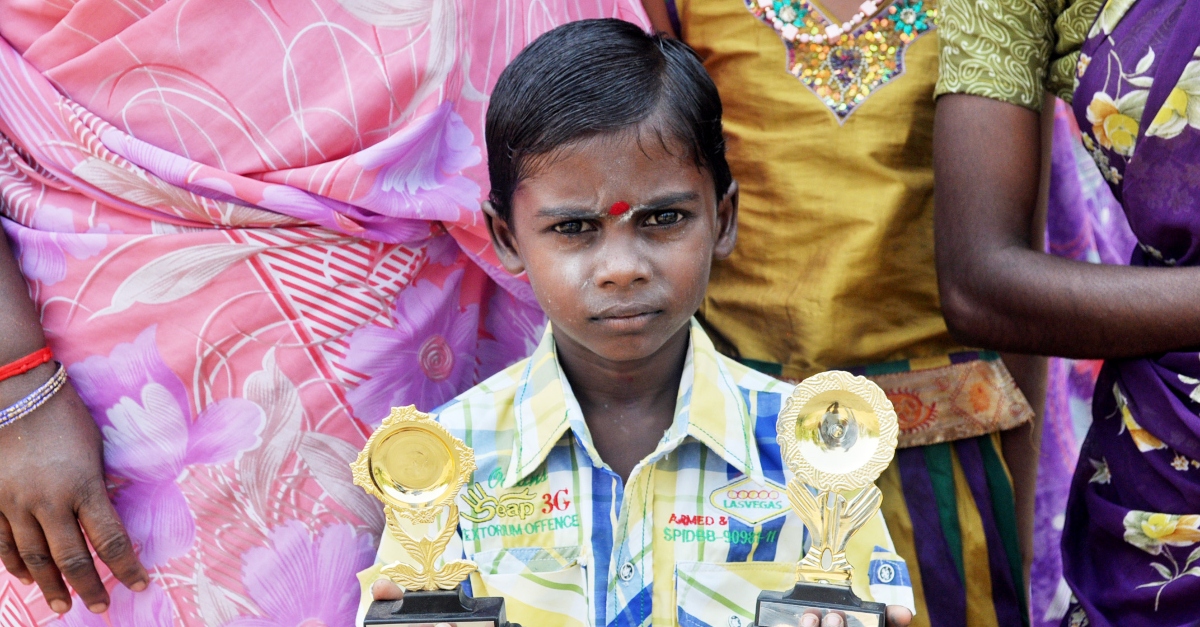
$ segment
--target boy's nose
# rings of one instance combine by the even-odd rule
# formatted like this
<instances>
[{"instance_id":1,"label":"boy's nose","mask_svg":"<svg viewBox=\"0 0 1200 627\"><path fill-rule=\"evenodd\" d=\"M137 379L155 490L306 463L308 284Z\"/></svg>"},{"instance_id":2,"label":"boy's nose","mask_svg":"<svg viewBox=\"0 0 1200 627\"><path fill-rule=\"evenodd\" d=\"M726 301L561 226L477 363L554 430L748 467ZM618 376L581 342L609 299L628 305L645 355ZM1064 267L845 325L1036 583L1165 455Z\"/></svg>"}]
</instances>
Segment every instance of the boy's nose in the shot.
<instances>
[{"instance_id":1,"label":"boy's nose","mask_svg":"<svg viewBox=\"0 0 1200 627\"><path fill-rule=\"evenodd\" d=\"M650 265L637 249L637 244L633 242L610 241L597 251L598 255L593 281L600 288L622 288L649 281L651 277Z\"/></svg>"}]
</instances>

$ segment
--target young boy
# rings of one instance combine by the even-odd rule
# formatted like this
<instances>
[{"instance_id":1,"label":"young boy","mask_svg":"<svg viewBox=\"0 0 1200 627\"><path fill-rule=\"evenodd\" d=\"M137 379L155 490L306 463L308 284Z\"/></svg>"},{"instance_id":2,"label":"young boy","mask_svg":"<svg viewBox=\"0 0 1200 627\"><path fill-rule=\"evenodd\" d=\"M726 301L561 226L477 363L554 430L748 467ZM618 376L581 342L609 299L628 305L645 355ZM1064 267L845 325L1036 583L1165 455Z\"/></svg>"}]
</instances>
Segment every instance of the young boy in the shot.
<instances>
[{"instance_id":1,"label":"young boy","mask_svg":"<svg viewBox=\"0 0 1200 627\"><path fill-rule=\"evenodd\" d=\"M546 33L520 54L501 76L492 96L486 129L492 192L486 210L497 254L509 272L526 274L551 323L533 356L480 384L437 411L439 421L474 449L478 468L461 498L460 536L449 548L480 565L469 581L474 596L504 596L509 619L529 627L580 625L750 625L760 591L790 589L805 542L804 526L790 512L774 425L790 387L720 356L693 317L702 300L713 259L730 255L736 238L737 188L725 161L718 92L693 52L680 42L647 35L634 25L610 19L571 23ZM890 603L890 625L907 625L913 603L906 565L895 554L881 515L854 536L849 550L859 597ZM378 563L391 563L401 550L385 535ZM375 598L393 598L400 590L377 581ZM364 582L376 582L379 565L359 575Z\"/></svg>"}]
</instances>

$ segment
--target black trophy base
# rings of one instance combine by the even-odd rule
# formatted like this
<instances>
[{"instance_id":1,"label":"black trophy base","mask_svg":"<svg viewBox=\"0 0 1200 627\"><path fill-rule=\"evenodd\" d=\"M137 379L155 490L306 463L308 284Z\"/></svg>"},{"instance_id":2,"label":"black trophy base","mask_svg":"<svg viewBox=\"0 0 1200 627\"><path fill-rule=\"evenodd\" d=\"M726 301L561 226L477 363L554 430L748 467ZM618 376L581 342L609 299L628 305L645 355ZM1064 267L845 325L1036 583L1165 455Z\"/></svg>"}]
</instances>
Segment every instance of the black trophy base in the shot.
<instances>
[{"instance_id":1,"label":"black trophy base","mask_svg":"<svg viewBox=\"0 0 1200 627\"><path fill-rule=\"evenodd\" d=\"M506 620L503 599L498 597L468 597L459 585L454 591L407 592L402 601L375 601L369 607L364 622L365 626L402 626L421 625L431 627L445 622L455 627L521 627Z\"/></svg>"},{"instance_id":2,"label":"black trophy base","mask_svg":"<svg viewBox=\"0 0 1200 627\"><path fill-rule=\"evenodd\" d=\"M822 616L835 611L844 615L846 627L885 627L886 604L862 601L849 587L843 586L806 583L799 583L789 592L763 591L757 601L755 627L793 627L800 624L800 619L809 609L814 609Z\"/></svg>"}]
</instances>

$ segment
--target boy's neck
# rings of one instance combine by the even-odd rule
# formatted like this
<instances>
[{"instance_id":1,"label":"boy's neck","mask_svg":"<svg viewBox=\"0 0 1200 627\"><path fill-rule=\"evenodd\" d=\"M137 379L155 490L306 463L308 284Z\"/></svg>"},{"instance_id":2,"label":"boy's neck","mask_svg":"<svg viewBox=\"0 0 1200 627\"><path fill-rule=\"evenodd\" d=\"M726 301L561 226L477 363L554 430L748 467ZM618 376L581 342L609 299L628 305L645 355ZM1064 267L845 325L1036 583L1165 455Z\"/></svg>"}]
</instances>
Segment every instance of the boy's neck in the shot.
<instances>
[{"instance_id":1,"label":"boy's neck","mask_svg":"<svg viewBox=\"0 0 1200 627\"><path fill-rule=\"evenodd\" d=\"M579 403L596 449L602 460L627 482L634 466L656 449L663 435L673 422L678 394L690 339L690 325L685 325L651 356L635 362L611 362L596 355L567 337L555 335L558 359Z\"/></svg>"}]
</instances>

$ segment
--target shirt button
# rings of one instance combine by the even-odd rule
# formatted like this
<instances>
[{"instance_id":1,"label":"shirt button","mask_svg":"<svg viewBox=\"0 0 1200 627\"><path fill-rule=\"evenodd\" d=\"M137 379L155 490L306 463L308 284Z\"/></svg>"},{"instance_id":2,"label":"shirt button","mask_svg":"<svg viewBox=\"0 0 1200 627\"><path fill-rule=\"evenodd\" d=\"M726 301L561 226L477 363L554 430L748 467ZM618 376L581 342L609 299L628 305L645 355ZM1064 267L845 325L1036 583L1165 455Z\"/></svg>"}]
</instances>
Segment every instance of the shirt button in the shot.
<instances>
[{"instance_id":1,"label":"shirt button","mask_svg":"<svg viewBox=\"0 0 1200 627\"><path fill-rule=\"evenodd\" d=\"M620 568L618 573L621 580L625 582L628 582L633 579L635 573L635 569L633 564L629 562L625 562Z\"/></svg>"}]
</instances>

